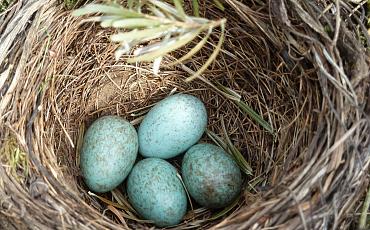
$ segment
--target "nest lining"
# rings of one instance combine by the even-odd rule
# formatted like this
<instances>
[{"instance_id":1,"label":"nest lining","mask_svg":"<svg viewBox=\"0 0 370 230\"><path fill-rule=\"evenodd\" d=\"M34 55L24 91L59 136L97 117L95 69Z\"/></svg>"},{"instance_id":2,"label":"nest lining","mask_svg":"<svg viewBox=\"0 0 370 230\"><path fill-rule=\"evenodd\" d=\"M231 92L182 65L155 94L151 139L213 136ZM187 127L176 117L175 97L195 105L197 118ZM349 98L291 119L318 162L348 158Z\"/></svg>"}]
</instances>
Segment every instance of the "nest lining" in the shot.
<instances>
[{"instance_id":1,"label":"nest lining","mask_svg":"<svg viewBox=\"0 0 370 230\"><path fill-rule=\"evenodd\" d=\"M344 25L332 52L329 43L299 17L299 9L295 7L290 16L284 14L284 2L279 6L265 4L258 7L232 0L228 0L230 11L223 12L211 9L206 12L209 17L227 17L228 29L223 51L204 76L212 82L218 82L240 94L244 100L270 123L275 131L276 137L270 134L242 112L238 106L201 80L185 83L186 69L180 67L172 68L163 67L159 76L152 75L150 64L127 65L123 60L115 62L112 55L116 46L107 40L112 31L103 30L93 24L79 24L79 19L73 18L59 6L41 1L22 5L21 10L36 12L25 39L21 37L13 38L20 54L8 57L8 61L2 61L2 73L12 62L14 66L1 89L5 90L0 105L1 123L4 127L0 135L3 157L3 165L9 166L17 152L23 160L11 167L1 167L0 171L3 181L0 191L4 198L1 213L20 223L26 223L39 228L51 227L106 228L132 227L148 228L152 225L121 218L106 203L88 193L79 172L78 151L84 129L97 117L110 114L117 114L137 124L142 116L152 105L172 92L186 92L197 96L205 102L209 116L208 128L220 136L225 134L220 121L225 121L227 134L254 169L254 176L247 179L258 184L247 186L239 203L226 215L215 220L209 220L216 211L189 212L180 228L237 227L242 228L270 226L295 229L345 226L349 223L346 215L353 210L359 194L363 193L366 180L366 171L370 163L367 132L368 126L364 112L366 108L365 93L368 87L367 57L352 33ZM281 28L286 15L291 20L293 32L305 33L309 37L297 46L292 34ZM185 66L196 69L207 57L212 47L207 47ZM345 73L351 84L341 80L341 69ZM109 193L103 197L116 203L116 198ZM333 65L325 52L343 66ZM328 20L334 24L334 15L326 14ZM355 62L348 57L355 52L358 58ZM17 43L24 43L26 48L22 50ZM352 48L345 45L352 42L356 44ZM357 100L357 106L352 106L353 98ZM17 85L11 92L13 81ZM260 30L267 25L269 30ZM314 43L311 39L317 39L319 43ZM46 32L39 28L47 28ZM187 48L178 52L186 52Z\"/></svg>"}]
</instances>

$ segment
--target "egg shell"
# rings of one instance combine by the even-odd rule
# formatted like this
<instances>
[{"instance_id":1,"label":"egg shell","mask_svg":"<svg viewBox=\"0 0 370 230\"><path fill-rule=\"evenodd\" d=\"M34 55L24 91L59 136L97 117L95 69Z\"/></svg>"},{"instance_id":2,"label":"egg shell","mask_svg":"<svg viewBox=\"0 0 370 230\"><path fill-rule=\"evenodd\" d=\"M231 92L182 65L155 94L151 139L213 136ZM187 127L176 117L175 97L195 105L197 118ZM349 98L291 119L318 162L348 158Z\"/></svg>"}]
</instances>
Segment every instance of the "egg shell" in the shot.
<instances>
[{"instance_id":1,"label":"egg shell","mask_svg":"<svg viewBox=\"0 0 370 230\"><path fill-rule=\"evenodd\" d=\"M177 175L177 171L171 164L164 160L156 158L146 158L146 159L139 161L134 167L127 180L127 191L130 203L132 204L135 209L143 218L154 221L154 224L160 227L172 226L180 223L186 212L187 206L187 199L185 191L181 182Z\"/></svg>"},{"instance_id":2,"label":"egg shell","mask_svg":"<svg viewBox=\"0 0 370 230\"><path fill-rule=\"evenodd\" d=\"M80 163L82 174L86 184L92 191L101 193L109 191L113 189L123 182L131 170L135 162L138 152L138 139L136 130L129 122L117 116L106 116L100 118L93 122L86 132L84 138L80 158Z\"/></svg>"},{"instance_id":3,"label":"egg shell","mask_svg":"<svg viewBox=\"0 0 370 230\"><path fill-rule=\"evenodd\" d=\"M182 164L182 174L183 180L190 195L195 201L203 206L210 208L221 208L226 206L232 202L237 197L241 190L242 184L242 178L240 170L237 164L232 157L221 148L211 144L204 144L196 144L186 152Z\"/></svg>"},{"instance_id":4,"label":"egg shell","mask_svg":"<svg viewBox=\"0 0 370 230\"><path fill-rule=\"evenodd\" d=\"M198 141L205 131L207 124L207 114L205 106L199 98L186 94L177 94L168 97L162 100L150 110L141 123L138 130L139 146L139 152L145 157L153 157L167 159L174 157L184 152Z\"/></svg>"}]
</instances>

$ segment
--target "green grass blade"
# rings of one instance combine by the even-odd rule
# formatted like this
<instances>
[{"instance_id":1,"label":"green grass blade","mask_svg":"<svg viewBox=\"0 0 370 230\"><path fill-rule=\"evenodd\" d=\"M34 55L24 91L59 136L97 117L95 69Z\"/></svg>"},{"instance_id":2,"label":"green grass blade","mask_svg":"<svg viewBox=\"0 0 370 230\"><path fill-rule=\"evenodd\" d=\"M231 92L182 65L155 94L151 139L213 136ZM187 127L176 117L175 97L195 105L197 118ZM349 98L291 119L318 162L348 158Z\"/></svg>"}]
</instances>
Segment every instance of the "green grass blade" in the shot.
<instances>
[{"instance_id":1,"label":"green grass blade","mask_svg":"<svg viewBox=\"0 0 370 230\"><path fill-rule=\"evenodd\" d=\"M211 21L205 18L197 17L190 16L189 18L193 21L200 24L205 24L210 22Z\"/></svg>"},{"instance_id":2,"label":"green grass blade","mask_svg":"<svg viewBox=\"0 0 370 230\"><path fill-rule=\"evenodd\" d=\"M216 144L220 147L224 149L227 149L227 145L222 138L221 138L216 134L213 132L209 130L206 130L206 133L209 138Z\"/></svg>"},{"instance_id":3,"label":"green grass blade","mask_svg":"<svg viewBox=\"0 0 370 230\"><path fill-rule=\"evenodd\" d=\"M167 3L162 1L154 0L150 0L151 3L157 7L170 14L176 17L178 17L178 13L176 9L174 7Z\"/></svg>"},{"instance_id":4,"label":"green grass blade","mask_svg":"<svg viewBox=\"0 0 370 230\"><path fill-rule=\"evenodd\" d=\"M184 61L189 59L199 51L205 44L210 36L212 29L210 29L210 30L204 38L194 47L185 55L176 61L172 63L171 63L167 66L172 66L183 62Z\"/></svg>"},{"instance_id":5,"label":"green grass blade","mask_svg":"<svg viewBox=\"0 0 370 230\"><path fill-rule=\"evenodd\" d=\"M128 29L132 28L151 27L162 25L160 24L162 23L157 20L148 19L138 18L127 18L129 19L125 19L117 20L112 23L112 27L119 28L124 28Z\"/></svg>"},{"instance_id":6,"label":"green grass blade","mask_svg":"<svg viewBox=\"0 0 370 230\"><path fill-rule=\"evenodd\" d=\"M190 204L190 207L192 211L194 210L193 205L191 199L191 197L185 184L182 178L178 172L176 175L180 181L186 193L188 200Z\"/></svg>"},{"instance_id":7,"label":"green grass blade","mask_svg":"<svg viewBox=\"0 0 370 230\"><path fill-rule=\"evenodd\" d=\"M134 7L134 2L137 0L128 0L127 3L128 8L131 9Z\"/></svg>"},{"instance_id":8,"label":"green grass blade","mask_svg":"<svg viewBox=\"0 0 370 230\"><path fill-rule=\"evenodd\" d=\"M192 0L192 4L194 16L199 17L200 13L199 12L199 4L198 0Z\"/></svg>"},{"instance_id":9,"label":"green grass blade","mask_svg":"<svg viewBox=\"0 0 370 230\"><path fill-rule=\"evenodd\" d=\"M166 15L155 6L153 5L149 5L149 8L152 13L156 16L160 18L166 18Z\"/></svg>"},{"instance_id":10,"label":"green grass blade","mask_svg":"<svg viewBox=\"0 0 370 230\"><path fill-rule=\"evenodd\" d=\"M233 94L231 94L227 91L226 91L222 88L218 87L211 82L207 79L201 76L200 75L199 79L214 89L226 98L235 101L240 101L240 97L242 96L238 95L236 98ZM182 64L181 63L181 67L187 72L192 75L195 73L195 72L191 70L187 67Z\"/></svg>"},{"instance_id":11,"label":"green grass blade","mask_svg":"<svg viewBox=\"0 0 370 230\"><path fill-rule=\"evenodd\" d=\"M236 160L239 166L245 174L249 175L253 175L253 170L250 165L246 160L239 150L236 148L230 139L227 133L226 127L224 121L222 117L221 121L221 125L226 139L226 141L228 148L229 149Z\"/></svg>"},{"instance_id":12,"label":"green grass blade","mask_svg":"<svg viewBox=\"0 0 370 230\"><path fill-rule=\"evenodd\" d=\"M233 202L222 210L220 212L216 213L210 217L210 218L206 220L208 221L212 221L222 217L229 212L235 207L237 206L240 200L241 196L240 194Z\"/></svg>"},{"instance_id":13,"label":"green grass blade","mask_svg":"<svg viewBox=\"0 0 370 230\"><path fill-rule=\"evenodd\" d=\"M166 32L170 31L171 25L164 25L166 26L162 26L148 29L139 30L134 30L129 32L123 33L118 33L111 36L111 40L114 42L129 42L135 40L142 40L142 42L144 42L150 39L155 39L163 36L167 34L164 32Z\"/></svg>"},{"instance_id":14,"label":"green grass blade","mask_svg":"<svg viewBox=\"0 0 370 230\"><path fill-rule=\"evenodd\" d=\"M113 5L93 4L89 4L81 8L77 9L72 12L73 17L74 16L80 16L88 14L96 13L100 13L112 15L120 15L120 16L128 18L133 17L139 17L137 18L143 17L143 14L138 13L131 10L125 9L118 5Z\"/></svg>"},{"instance_id":15,"label":"green grass blade","mask_svg":"<svg viewBox=\"0 0 370 230\"><path fill-rule=\"evenodd\" d=\"M222 124L224 133L225 133L226 139L226 143L223 139L213 132L209 130L206 130L206 133L209 138L217 145L222 148L226 151L231 155L232 155L240 168L246 175L253 175L253 170L250 165L245 159L244 157L237 148L233 145L226 132L226 129L224 124Z\"/></svg>"},{"instance_id":16,"label":"green grass blade","mask_svg":"<svg viewBox=\"0 0 370 230\"><path fill-rule=\"evenodd\" d=\"M201 31L201 29L199 29L192 32L187 33L175 39L171 39L167 41L162 42L157 45L154 44L155 49L152 51L148 53L131 58L128 59L128 62L131 63L141 61L151 61L158 57L163 56L173 51L182 47L197 37Z\"/></svg>"},{"instance_id":17,"label":"green grass blade","mask_svg":"<svg viewBox=\"0 0 370 230\"><path fill-rule=\"evenodd\" d=\"M367 229L367 227L370 227L366 225L370 225L369 221L368 220L368 212L370 205L370 184L363 204L362 209L360 216L359 223L359 229Z\"/></svg>"},{"instance_id":18,"label":"green grass blade","mask_svg":"<svg viewBox=\"0 0 370 230\"><path fill-rule=\"evenodd\" d=\"M217 8L223 11L225 10L225 8L223 4L218 0L213 0L213 1Z\"/></svg>"},{"instance_id":19,"label":"green grass blade","mask_svg":"<svg viewBox=\"0 0 370 230\"><path fill-rule=\"evenodd\" d=\"M232 150L234 157L238 160L236 161L240 163L239 164L242 170L246 175L250 175L253 176L253 170L250 165L245 159L244 157L238 149L234 146L230 146L230 147Z\"/></svg>"},{"instance_id":20,"label":"green grass blade","mask_svg":"<svg viewBox=\"0 0 370 230\"><path fill-rule=\"evenodd\" d=\"M119 204L125 207L125 211L127 212L131 212L137 214L136 210L135 210L123 195L118 189L115 189L111 191L114 198Z\"/></svg>"},{"instance_id":21,"label":"green grass blade","mask_svg":"<svg viewBox=\"0 0 370 230\"><path fill-rule=\"evenodd\" d=\"M215 49L211 55L201 68L192 76L184 80L187 82L189 82L193 80L202 74L208 67L216 58L221 49L221 47L224 41L225 35L225 23L222 23L221 26L221 36L217 45L215 48Z\"/></svg>"},{"instance_id":22,"label":"green grass blade","mask_svg":"<svg viewBox=\"0 0 370 230\"><path fill-rule=\"evenodd\" d=\"M255 187L263 182L264 182L265 179L264 178L256 177L257 178L253 178L250 182L249 180L248 185L246 188L246 191L253 192L258 192Z\"/></svg>"},{"instance_id":23,"label":"green grass blade","mask_svg":"<svg viewBox=\"0 0 370 230\"><path fill-rule=\"evenodd\" d=\"M176 8L178 12L178 16L182 19L185 20L186 16L186 15L183 8L182 4L180 0L173 0Z\"/></svg>"},{"instance_id":24,"label":"green grass blade","mask_svg":"<svg viewBox=\"0 0 370 230\"><path fill-rule=\"evenodd\" d=\"M273 128L272 128L270 124L266 121L256 112L248 105L245 102L241 101L236 102L236 103L242 111L248 115L260 125L264 128L269 132L272 134L274 134Z\"/></svg>"},{"instance_id":25,"label":"green grass blade","mask_svg":"<svg viewBox=\"0 0 370 230\"><path fill-rule=\"evenodd\" d=\"M88 194L91 196L95 197L104 203L108 205L110 205L116 208L123 209L121 210L126 210L126 207L121 205L118 203L113 202L101 196L95 194L89 191ZM128 215L125 213L121 212L122 216L123 216L128 219L130 219L136 221L140 223L153 223L153 221L147 220L145 220L139 219L130 215Z\"/></svg>"},{"instance_id":26,"label":"green grass blade","mask_svg":"<svg viewBox=\"0 0 370 230\"><path fill-rule=\"evenodd\" d=\"M218 82L215 82L217 86L218 87L224 92L234 97L235 99L236 97L238 101L241 100L241 95L237 93L233 90L229 88L224 86Z\"/></svg>"},{"instance_id":27,"label":"green grass blade","mask_svg":"<svg viewBox=\"0 0 370 230\"><path fill-rule=\"evenodd\" d=\"M122 19L122 17L120 16L106 16L106 17L103 21L102 20L100 24L103 28L112 27L113 23L118 20Z\"/></svg>"},{"instance_id":28,"label":"green grass blade","mask_svg":"<svg viewBox=\"0 0 370 230\"><path fill-rule=\"evenodd\" d=\"M122 17L120 16L97 16L93 17L90 17L86 19L82 20L85 22L102 22L112 20L112 21L115 20L122 19Z\"/></svg>"},{"instance_id":29,"label":"green grass blade","mask_svg":"<svg viewBox=\"0 0 370 230\"><path fill-rule=\"evenodd\" d=\"M233 99L235 100L234 101L244 113L248 115L260 125L273 135L273 130L270 124L261 117L258 113L254 111L251 107L241 100L241 96L234 91L229 88L224 86L221 84L217 82L216 83L217 87L222 91L232 96L238 100Z\"/></svg>"},{"instance_id":30,"label":"green grass blade","mask_svg":"<svg viewBox=\"0 0 370 230\"><path fill-rule=\"evenodd\" d=\"M66 9L70 10L74 8L75 6L76 8L76 5L80 3L78 0L64 0L64 4L66 8ZM1 5L5 3L1 3L0 2L0 7L1 9ZM6 4L6 2L10 2L10 0L9 1L5 1Z\"/></svg>"}]
</instances>

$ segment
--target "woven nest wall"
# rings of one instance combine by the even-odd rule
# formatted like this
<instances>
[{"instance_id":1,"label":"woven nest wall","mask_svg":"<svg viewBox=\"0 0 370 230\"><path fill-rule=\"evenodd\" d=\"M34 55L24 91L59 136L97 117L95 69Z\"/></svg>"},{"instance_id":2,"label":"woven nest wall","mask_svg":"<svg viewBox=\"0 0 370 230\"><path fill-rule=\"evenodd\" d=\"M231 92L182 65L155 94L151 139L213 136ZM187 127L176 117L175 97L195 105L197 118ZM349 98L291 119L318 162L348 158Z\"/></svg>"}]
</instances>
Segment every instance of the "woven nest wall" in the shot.
<instances>
[{"instance_id":1,"label":"woven nest wall","mask_svg":"<svg viewBox=\"0 0 370 230\"><path fill-rule=\"evenodd\" d=\"M98 116L117 114L138 125L142 117L152 105L171 93L184 92L198 96L206 105L209 116L208 129L222 137L227 134L253 168L253 176L248 176L246 185L238 203L221 215L216 211L196 207L188 212L184 220L177 228L276 229L344 229L351 225L369 180L368 175L370 161L369 146L369 57L366 51L370 39L364 26L363 6L342 1L302 1L290 0L268 1L225 1L226 11L200 4L206 18L227 18L226 40L217 59L201 77L213 83L220 83L241 95L242 99L267 121L273 129L273 134L259 125L233 102L205 81L197 79L188 83L183 80L189 76L189 69L197 69L208 58L212 45L208 46L187 63L173 67L166 67L166 62L191 49L186 47L166 57L158 75L153 74L150 63L127 64L123 58L116 62L113 55L117 46L108 40L112 32L92 23L81 24L81 18L74 18L58 1L34 0L18 0L6 11L0 15L0 176L0 209L3 228L59 229L150 228L154 225L130 219L123 207L127 201L125 192L120 189L99 196L89 193L83 182L79 169L79 150L84 131ZM202 140L210 141L205 135Z\"/></svg>"}]
</instances>

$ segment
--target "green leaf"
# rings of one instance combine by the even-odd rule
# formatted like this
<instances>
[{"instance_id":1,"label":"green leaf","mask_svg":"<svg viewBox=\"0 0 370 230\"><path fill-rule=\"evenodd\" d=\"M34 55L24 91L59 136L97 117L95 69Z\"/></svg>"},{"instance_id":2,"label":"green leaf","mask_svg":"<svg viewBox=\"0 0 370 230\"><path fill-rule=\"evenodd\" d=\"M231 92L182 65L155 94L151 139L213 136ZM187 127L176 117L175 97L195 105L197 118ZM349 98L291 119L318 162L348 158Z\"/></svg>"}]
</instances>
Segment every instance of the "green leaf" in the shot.
<instances>
[{"instance_id":1,"label":"green leaf","mask_svg":"<svg viewBox=\"0 0 370 230\"><path fill-rule=\"evenodd\" d=\"M217 213L216 213L210 217L210 218L206 220L208 221L212 221L222 217L229 212L235 207L237 206L240 200L241 195L239 195L233 202L222 210Z\"/></svg>"},{"instance_id":2,"label":"green leaf","mask_svg":"<svg viewBox=\"0 0 370 230\"><path fill-rule=\"evenodd\" d=\"M178 17L178 13L176 9L172 6L169 4L168 3L156 0L150 0L151 3L157 7L176 17Z\"/></svg>"},{"instance_id":3,"label":"green leaf","mask_svg":"<svg viewBox=\"0 0 370 230\"><path fill-rule=\"evenodd\" d=\"M151 12L155 15L160 18L166 18L166 16L163 12L158 9L157 8L157 7L153 5L149 5L149 8Z\"/></svg>"},{"instance_id":4,"label":"green leaf","mask_svg":"<svg viewBox=\"0 0 370 230\"><path fill-rule=\"evenodd\" d=\"M273 129L270 124L266 121L256 112L248 105L244 102L242 101L237 102L235 103L240 107L242 111L248 115L264 128L269 132L272 134L274 133L273 130Z\"/></svg>"},{"instance_id":5,"label":"green leaf","mask_svg":"<svg viewBox=\"0 0 370 230\"><path fill-rule=\"evenodd\" d=\"M223 5L219 0L213 0L213 1L217 8L223 11L225 10L224 6Z\"/></svg>"},{"instance_id":6,"label":"green leaf","mask_svg":"<svg viewBox=\"0 0 370 230\"><path fill-rule=\"evenodd\" d=\"M91 192L88 192L88 194L92 196L97 198L103 202L107 204L115 207L118 208L125 210L127 209L127 207L118 203L115 203L105 198L95 194Z\"/></svg>"},{"instance_id":7,"label":"green leaf","mask_svg":"<svg viewBox=\"0 0 370 230\"><path fill-rule=\"evenodd\" d=\"M140 18L126 18L128 19L123 19L114 21L112 24L113 27L118 28L124 28L128 29L133 28L148 27L152 27L161 25L161 22L157 20L148 19Z\"/></svg>"},{"instance_id":8,"label":"green leaf","mask_svg":"<svg viewBox=\"0 0 370 230\"><path fill-rule=\"evenodd\" d=\"M213 132L209 130L206 130L206 133L209 138L216 144L220 147L224 149L227 149L227 145L224 141L223 139Z\"/></svg>"},{"instance_id":9,"label":"green leaf","mask_svg":"<svg viewBox=\"0 0 370 230\"><path fill-rule=\"evenodd\" d=\"M212 28L210 28L210 29L206 36L194 47L185 55L176 61L172 63L171 63L167 66L172 66L176 64L181 63L184 61L189 59L199 51L204 46L208 39L212 31Z\"/></svg>"},{"instance_id":10,"label":"green leaf","mask_svg":"<svg viewBox=\"0 0 370 230\"><path fill-rule=\"evenodd\" d=\"M128 8L131 9L134 7L134 2L137 0L128 0L127 3Z\"/></svg>"},{"instance_id":11,"label":"green leaf","mask_svg":"<svg viewBox=\"0 0 370 230\"><path fill-rule=\"evenodd\" d=\"M229 88L224 86L221 84L217 82L216 83L217 87L223 92L233 97L230 97L242 111L243 112L248 115L260 125L272 134L274 134L273 130L271 126L268 122L264 120L262 116L261 116L248 105L244 102L241 100L241 96L234 91Z\"/></svg>"},{"instance_id":12,"label":"green leaf","mask_svg":"<svg viewBox=\"0 0 370 230\"><path fill-rule=\"evenodd\" d=\"M183 8L182 3L181 4L180 0L173 0L176 8L178 12L178 16L182 19L185 20L186 16L186 15Z\"/></svg>"},{"instance_id":13,"label":"green leaf","mask_svg":"<svg viewBox=\"0 0 370 230\"><path fill-rule=\"evenodd\" d=\"M100 13L112 15L119 15L126 18L135 17L143 17L143 14L138 13L121 7L122 6L115 5L117 6L111 5L111 6L100 4L89 4L81 8L73 11L72 14L74 16L80 16L88 14L96 13Z\"/></svg>"},{"instance_id":14,"label":"green leaf","mask_svg":"<svg viewBox=\"0 0 370 230\"><path fill-rule=\"evenodd\" d=\"M233 155L234 157L237 161L239 165L242 170L246 175L250 175L253 176L253 170L249 163L248 163L244 157L236 147L232 145L228 146L232 149ZM232 144L231 142L230 144Z\"/></svg>"},{"instance_id":15,"label":"green leaf","mask_svg":"<svg viewBox=\"0 0 370 230\"><path fill-rule=\"evenodd\" d=\"M253 192L251 191L257 192L256 188L255 188L258 184L262 184L260 183L264 182L265 179L263 178L257 177L255 178L254 178L248 182L248 187L247 185L246 191Z\"/></svg>"},{"instance_id":16,"label":"green leaf","mask_svg":"<svg viewBox=\"0 0 370 230\"><path fill-rule=\"evenodd\" d=\"M206 133L209 138L217 145L222 148L226 151L231 155L232 155L235 160L242 171L247 175L253 175L253 170L250 165L245 159L244 157L237 148L233 145L226 132L226 130L222 120L222 127L226 137L226 143L223 139L213 132L209 130L206 130Z\"/></svg>"},{"instance_id":17,"label":"green leaf","mask_svg":"<svg viewBox=\"0 0 370 230\"><path fill-rule=\"evenodd\" d=\"M111 36L111 40L114 42L124 42L122 41L129 42L135 40L142 40L142 42L145 42L150 39L155 39L163 36L167 33L164 32L169 32L171 27L174 27L171 25L166 25L162 26L148 29L139 30L135 30L128 32L115 34Z\"/></svg>"},{"instance_id":18,"label":"green leaf","mask_svg":"<svg viewBox=\"0 0 370 230\"><path fill-rule=\"evenodd\" d=\"M192 21L200 24L206 24L211 22L211 21L205 18L197 17L189 17Z\"/></svg>"},{"instance_id":19,"label":"green leaf","mask_svg":"<svg viewBox=\"0 0 370 230\"><path fill-rule=\"evenodd\" d=\"M120 189L115 189L111 191L111 192L115 200L117 200L118 203L124 207L126 212L132 212L136 214L137 214L136 210L135 210L123 195L119 190Z\"/></svg>"},{"instance_id":20,"label":"green leaf","mask_svg":"<svg viewBox=\"0 0 370 230\"><path fill-rule=\"evenodd\" d=\"M359 229L367 229L368 225L370 225L368 214L370 206L370 184L369 187L365 197L365 201L364 199L363 204L360 216L359 223Z\"/></svg>"},{"instance_id":21,"label":"green leaf","mask_svg":"<svg viewBox=\"0 0 370 230\"><path fill-rule=\"evenodd\" d=\"M104 16L102 17L107 17L103 20L102 20L100 24L103 28L112 27L113 23L114 22L123 18L120 16Z\"/></svg>"},{"instance_id":22,"label":"green leaf","mask_svg":"<svg viewBox=\"0 0 370 230\"><path fill-rule=\"evenodd\" d=\"M64 0L64 4L67 9L70 10L72 9L77 5L78 1L79 0ZM5 3L7 2L6 0ZM1 6L1 2L0 4Z\"/></svg>"},{"instance_id":23,"label":"green leaf","mask_svg":"<svg viewBox=\"0 0 370 230\"><path fill-rule=\"evenodd\" d=\"M141 61L151 61L158 57L163 56L169 53L170 52L182 47L197 37L201 31L201 29L199 29L192 32L189 32L174 39L167 40L153 45L152 47L155 47L151 51L145 54L137 56L138 57L129 58L128 61L130 63Z\"/></svg>"},{"instance_id":24,"label":"green leaf","mask_svg":"<svg viewBox=\"0 0 370 230\"><path fill-rule=\"evenodd\" d=\"M118 203L113 202L101 196L95 194L89 191L88 193L89 195L97 198L101 201L108 205L110 205L114 207L119 208L123 210L127 210L125 209L128 208ZM130 219L136 221L140 223L153 223L153 221L147 220L142 220L135 217L131 215L128 215L122 212L121 211L122 216L128 219Z\"/></svg>"},{"instance_id":25,"label":"green leaf","mask_svg":"<svg viewBox=\"0 0 370 230\"><path fill-rule=\"evenodd\" d=\"M96 16L94 17L90 17L86 19L83 20L86 22L102 22L108 20L115 20L123 18L120 16Z\"/></svg>"},{"instance_id":26,"label":"green leaf","mask_svg":"<svg viewBox=\"0 0 370 230\"><path fill-rule=\"evenodd\" d=\"M245 174L249 175L253 175L253 170L250 165L244 157L240 152L234 145L231 141L228 135L224 122L223 117L221 120L221 124L226 140L228 148L230 151L232 155L233 155L239 166Z\"/></svg>"},{"instance_id":27,"label":"green leaf","mask_svg":"<svg viewBox=\"0 0 370 230\"><path fill-rule=\"evenodd\" d=\"M184 80L187 82L189 82L193 80L202 74L208 67L216 58L221 49L221 47L224 41L225 33L225 23L222 23L221 26L221 36L217 45L215 48L215 49L211 55L202 67L192 76Z\"/></svg>"},{"instance_id":28,"label":"green leaf","mask_svg":"<svg viewBox=\"0 0 370 230\"><path fill-rule=\"evenodd\" d=\"M234 98L236 98L233 100L237 99L237 101L240 101L241 99L241 95L236 92L228 87L223 86L223 85L216 81L217 82L215 82L218 87L224 92L230 95Z\"/></svg>"},{"instance_id":29,"label":"green leaf","mask_svg":"<svg viewBox=\"0 0 370 230\"><path fill-rule=\"evenodd\" d=\"M199 5L198 0L192 0L192 4L194 15L194 16L199 17L200 13L199 12Z\"/></svg>"}]
</instances>

